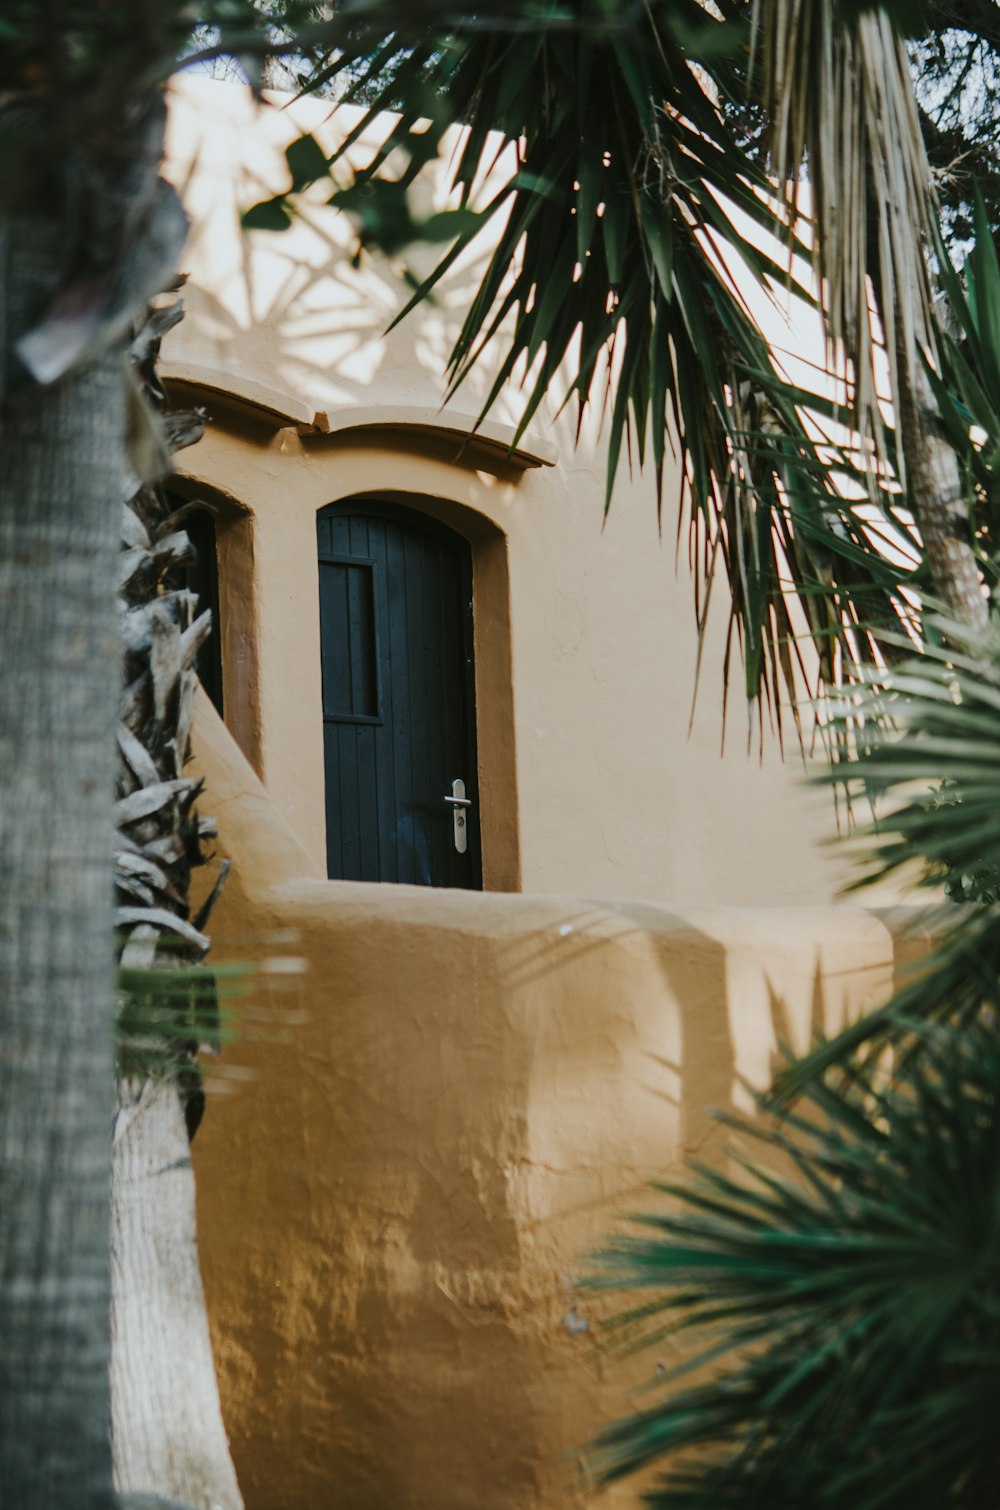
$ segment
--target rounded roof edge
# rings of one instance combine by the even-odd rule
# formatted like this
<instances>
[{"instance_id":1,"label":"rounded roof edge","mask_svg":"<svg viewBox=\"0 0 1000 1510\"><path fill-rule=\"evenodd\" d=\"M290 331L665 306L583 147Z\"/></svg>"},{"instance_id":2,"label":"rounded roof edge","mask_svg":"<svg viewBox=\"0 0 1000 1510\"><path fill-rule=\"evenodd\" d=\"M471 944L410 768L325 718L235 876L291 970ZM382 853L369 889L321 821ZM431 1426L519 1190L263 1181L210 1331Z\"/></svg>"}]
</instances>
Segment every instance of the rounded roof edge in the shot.
<instances>
[{"instance_id":1,"label":"rounded roof edge","mask_svg":"<svg viewBox=\"0 0 1000 1510\"><path fill-rule=\"evenodd\" d=\"M473 464L489 466L492 461L526 470L556 464L559 455L554 445L533 434L517 437L517 427L490 419L477 423L475 416L450 408L401 403L316 410L298 395L224 368L205 363L163 358L160 365L161 377L169 385L219 396L234 406L281 428L292 425L302 434L346 436L356 432L375 432L454 439Z\"/></svg>"}]
</instances>

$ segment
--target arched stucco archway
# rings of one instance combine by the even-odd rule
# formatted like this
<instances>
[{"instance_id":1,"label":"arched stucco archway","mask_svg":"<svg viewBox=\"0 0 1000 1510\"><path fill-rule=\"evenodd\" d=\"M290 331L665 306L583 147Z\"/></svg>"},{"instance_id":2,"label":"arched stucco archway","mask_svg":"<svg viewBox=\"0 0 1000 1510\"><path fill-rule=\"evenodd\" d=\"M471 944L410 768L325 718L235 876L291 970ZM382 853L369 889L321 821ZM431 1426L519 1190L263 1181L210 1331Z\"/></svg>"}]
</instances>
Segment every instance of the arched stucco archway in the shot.
<instances>
[{"instance_id":1,"label":"arched stucco archway","mask_svg":"<svg viewBox=\"0 0 1000 1510\"><path fill-rule=\"evenodd\" d=\"M385 429L302 435L291 425L276 430L274 418L222 403L202 443L183 457L182 492L219 501L219 518L228 520L218 542L227 724L321 872L326 870L326 816L316 518L323 508L347 501L380 501L445 524L469 543L472 559L483 887L488 890L519 890L520 872L509 557L498 498L512 492L519 468L508 460L456 445L454 436L423 423L418 430L389 434Z\"/></svg>"}]
</instances>

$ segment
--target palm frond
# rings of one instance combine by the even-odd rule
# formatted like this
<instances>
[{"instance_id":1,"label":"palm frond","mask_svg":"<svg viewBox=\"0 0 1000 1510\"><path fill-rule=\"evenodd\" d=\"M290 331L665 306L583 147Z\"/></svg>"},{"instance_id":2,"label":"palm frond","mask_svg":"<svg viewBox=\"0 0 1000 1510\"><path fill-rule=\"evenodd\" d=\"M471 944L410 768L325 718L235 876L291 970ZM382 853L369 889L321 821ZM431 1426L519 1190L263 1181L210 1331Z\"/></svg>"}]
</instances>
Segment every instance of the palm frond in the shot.
<instances>
[{"instance_id":1,"label":"palm frond","mask_svg":"<svg viewBox=\"0 0 1000 1510\"><path fill-rule=\"evenodd\" d=\"M934 326L928 258L936 224L935 194L920 127L904 42L887 5L846 6L823 0L756 0L763 68L762 94L773 170L778 183L786 186L791 222L795 224L802 167L806 163L816 239L816 266L829 338L854 371L856 424L866 437L879 439L882 428L875 379L869 278L875 283L894 395L900 395L898 360L914 378Z\"/></svg>"},{"instance_id":2,"label":"palm frond","mask_svg":"<svg viewBox=\"0 0 1000 1510\"><path fill-rule=\"evenodd\" d=\"M630 1345L654 1342L660 1356L676 1340L684 1361L654 1382L652 1402L602 1433L592 1450L594 1475L605 1483L659 1461L668 1471L644 1502L676 1510L719 1510L719 1506L897 1510L950 1505L969 1510L987 1502L1000 1467L991 1403L1000 1384L1000 1321L993 1284L1000 1248L1000 1045L992 1012L963 1027L920 1028L921 1052L891 1087L862 1065L847 1089L813 1081L801 1101L768 1120L730 1121L753 1151L731 1174L705 1168L678 1185L660 1188L660 1204L639 1219L640 1232L620 1237L599 1257L590 1283L646 1295L624 1330Z\"/></svg>"},{"instance_id":3,"label":"palm frond","mask_svg":"<svg viewBox=\"0 0 1000 1510\"><path fill-rule=\"evenodd\" d=\"M451 165L461 209L478 210L400 315L428 296L487 226L494 239L448 365L452 393L490 348L496 370L481 415L514 378L522 382L521 431L530 423L557 376L581 415L603 393L608 451L607 504L623 457L653 464L660 502L666 459L676 441L686 493L696 610L703 631L714 578L721 566L731 595L731 636L741 645L747 696L769 704L780 728L782 706L877 659L880 629L899 627L899 588L913 573L872 548L872 523L840 485L847 477L888 522L895 505L881 478L872 486L846 443L822 444L805 413L843 422L847 410L785 382L740 290L754 283L771 290L789 275L775 254L786 232L768 179L734 144L721 105L742 83L749 40L744 6L726 4L716 19L695 0L643 11L628 30L491 35L459 27L414 42L403 33L360 34L315 76L328 83L338 71L352 81L343 99L363 96L366 108L337 155L342 158L382 110L398 112L372 162L334 202L366 214L361 239L380 246L420 229L405 219L405 192L455 119L467 128ZM494 132L517 153L515 176L484 202L482 164L498 160ZM384 214L375 191L390 151L396 168ZM819 684L797 645L801 634L813 635L819 654ZM803 609L798 621L788 604L796 594Z\"/></svg>"},{"instance_id":4,"label":"palm frond","mask_svg":"<svg viewBox=\"0 0 1000 1510\"><path fill-rule=\"evenodd\" d=\"M210 942L202 929L230 865L224 861L208 906L192 920L190 896L192 870L206 863L205 840L215 833L214 822L196 811L202 782L186 775L198 652L211 630L211 614L177 578L177 569L194 555L182 523L186 510L157 485L171 464L172 453L201 437L203 418L194 412L168 412L156 365L162 338L183 316L178 300L145 311L129 347L132 458L136 471L134 489L121 505L121 556L119 588L123 688L119 704L115 869L118 976L117 1040L119 1084L142 1075L178 1081L191 1130L196 1126L203 1100L197 1056L201 1045L217 1047L222 1037L217 973L202 967Z\"/></svg>"},{"instance_id":5,"label":"palm frond","mask_svg":"<svg viewBox=\"0 0 1000 1510\"><path fill-rule=\"evenodd\" d=\"M231 964L210 967L173 960L161 942L156 966L118 967L116 1024L117 1074L122 1079L174 1081L186 1095L204 1074L199 1052L217 1054L235 1035L234 999L247 989L253 972L249 965Z\"/></svg>"},{"instance_id":6,"label":"palm frond","mask_svg":"<svg viewBox=\"0 0 1000 1510\"><path fill-rule=\"evenodd\" d=\"M848 1062L863 1046L873 1055L890 1042L906 1057L912 1050L914 1023L948 1023L958 1026L978 1016L985 1006L1000 1008L1000 776L996 755L1000 742L1000 627L995 622L985 632L938 617L926 617L920 653L874 675L867 690L854 692L836 713L842 727L841 747L851 749L850 763L831 767L818 780L844 784L851 796L869 804L874 818L856 830L849 842L857 868L854 890L901 875L928 894L928 906L916 918L922 931L934 941L931 952L886 1003L782 1071L774 1088L778 1099L798 1093L810 1080Z\"/></svg>"}]
</instances>

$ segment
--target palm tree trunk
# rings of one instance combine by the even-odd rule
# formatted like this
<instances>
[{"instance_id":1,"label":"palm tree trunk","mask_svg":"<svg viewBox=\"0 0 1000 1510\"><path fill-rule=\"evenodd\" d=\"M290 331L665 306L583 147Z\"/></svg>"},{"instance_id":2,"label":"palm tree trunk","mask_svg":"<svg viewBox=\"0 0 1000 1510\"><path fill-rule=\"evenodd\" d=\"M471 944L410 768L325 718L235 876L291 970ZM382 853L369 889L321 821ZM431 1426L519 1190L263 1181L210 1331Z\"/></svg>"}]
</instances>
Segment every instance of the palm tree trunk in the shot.
<instances>
[{"instance_id":1,"label":"palm tree trunk","mask_svg":"<svg viewBox=\"0 0 1000 1510\"><path fill-rule=\"evenodd\" d=\"M120 1083L112 1165L114 967L113 796L123 780L118 750L137 730L116 728L122 673L116 586L122 575L120 538L130 454L126 419L124 353L119 347L52 385L35 384L14 364L13 344L47 304L61 274L62 229L53 223L25 218L0 224L0 285L3 289L0 384L0 1157L0 1203L4 1233L0 1262L0 1506L28 1510L109 1510L118 1503L149 1509L163 1503L242 1510L222 1423L197 1260L193 1176L178 1085ZM180 689L161 718L149 712L164 689L147 673L138 728L151 737L159 765L151 779L178 778L186 752L196 634L176 656ZM180 840L173 908L186 928L186 882L200 824L189 808L195 784L175 780L181 812L172 819ZM153 614L170 617L155 564L146 589ZM139 857L144 825L125 822L118 846ZM142 936L158 931L131 918L133 956ZM114 1218L112 1286L110 1192Z\"/></svg>"},{"instance_id":2,"label":"palm tree trunk","mask_svg":"<svg viewBox=\"0 0 1000 1510\"><path fill-rule=\"evenodd\" d=\"M112 1216L114 1346L112 1350L112 1407L115 1483L121 1490L166 1493L202 1510L243 1510L222 1418L197 1255L194 1184L185 1119L177 1089L172 1083L121 1083L115 1135Z\"/></svg>"},{"instance_id":3,"label":"palm tree trunk","mask_svg":"<svg viewBox=\"0 0 1000 1510\"><path fill-rule=\"evenodd\" d=\"M957 455L945 436L930 382L921 369L912 374L901 351L897 356L898 439L905 470L906 497L921 532L933 593L959 621L983 628L988 622L989 612L972 543L968 513L968 500Z\"/></svg>"},{"instance_id":4,"label":"palm tree trunk","mask_svg":"<svg viewBox=\"0 0 1000 1510\"><path fill-rule=\"evenodd\" d=\"M119 513L126 472L122 356L113 350L48 388L29 382L9 354L59 274L60 228L39 216L0 219L0 280L4 328L0 335L0 753L0 1193L3 1227L0 1279L0 1504L25 1510L109 1510L114 1503L109 1438L109 1115L113 1053L113 901L110 866L115 759L114 733L120 673L114 599Z\"/></svg>"}]
</instances>

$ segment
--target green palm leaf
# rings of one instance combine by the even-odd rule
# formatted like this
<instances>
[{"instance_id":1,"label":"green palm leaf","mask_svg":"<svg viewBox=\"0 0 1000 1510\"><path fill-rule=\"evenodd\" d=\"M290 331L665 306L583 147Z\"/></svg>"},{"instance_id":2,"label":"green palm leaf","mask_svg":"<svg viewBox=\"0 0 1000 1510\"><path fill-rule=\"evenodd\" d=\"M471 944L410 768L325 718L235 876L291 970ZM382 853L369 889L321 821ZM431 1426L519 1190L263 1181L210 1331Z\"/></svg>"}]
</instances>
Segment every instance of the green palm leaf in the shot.
<instances>
[{"instance_id":1,"label":"green palm leaf","mask_svg":"<svg viewBox=\"0 0 1000 1510\"><path fill-rule=\"evenodd\" d=\"M908 1054L915 1022L960 1025L977 1017L985 1006L1000 1007L1000 768L1000 625L981 631L938 618L927 618L920 653L873 675L867 692L857 694L839 711L843 746L852 752L849 765L836 765L820 780L844 783L853 799L863 800L874 816L849 839L858 868L855 889L905 874L906 882L931 893L918 925L935 940L932 952L885 1005L785 1070L775 1086L778 1097L789 1095L866 1045L873 1054L889 1041Z\"/></svg>"},{"instance_id":2,"label":"green palm leaf","mask_svg":"<svg viewBox=\"0 0 1000 1510\"><path fill-rule=\"evenodd\" d=\"M798 1103L765 1120L728 1119L752 1151L731 1174L703 1168L682 1184L660 1188L661 1205L601 1254L590 1283L655 1296L622 1323L631 1346L683 1337L686 1361L657 1380L651 1403L602 1433L593 1449L592 1470L605 1483L659 1461L669 1471L644 1502L677 1510L780 1505L788 1510L959 1506L969 1510L988 1502L1000 1465L991 1404L1000 1385L1000 1304L995 1281L1000 1253L1000 1050L992 1012L964 1025L919 1029L921 1052L890 1087L864 1064L846 1089L814 1080Z\"/></svg>"},{"instance_id":3,"label":"green palm leaf","mask_svg":"<svg viewBox=\"0 0 1000 1510\"><path fill-rule=\"evenodd\" d=\"M392 191L394 206L455 119L467 127L451 167L463 209L477 208L479 220L464 227L398 318L431 293L484 228L491 225L492 247L451 356L448 373L453 393L496 338L496 376L480 412L484 416L515 371L527 368L520 431L531 422L559 369L581 414L603 388L608 449L607 503L624 456L653 467L662 508L662 479L673 436L678 447L690 526L698 623L703 630L712 584L720 563L732 595L732 637L742 646L747 696L770 704L780 727L781 705L874 661L881 631L899 624L898 587L913 575L874 550L863 510L839 489L831 473L858 479L862 471L844 444L820 445L803 412L844 419L828 400L785 383L739 292L739 281L779 284L787 274L774 251L786 237L765 172L737 147L722 105L743 88L749 36L746 6L726 3L714 19L697 0L678 0L669 7L637 8L628 27L587 27L495 33L459 24L433 35L358 33L316 77L351 79L346 100L363 93L367 108L338 153L341 157L382 109L399 113L370 169L359 174L349 193L375 190L389 149L408 165ZM518 149L515 177L484 204L478 190L491 132ZM788 595L798 593L819 652L819 677L797 649ZM895 500L865 474L868 503L891 517ZM766 235L744 234L737 212ZM386 244L365 225L367 244Z\"/></svg>"}]
</instances>

